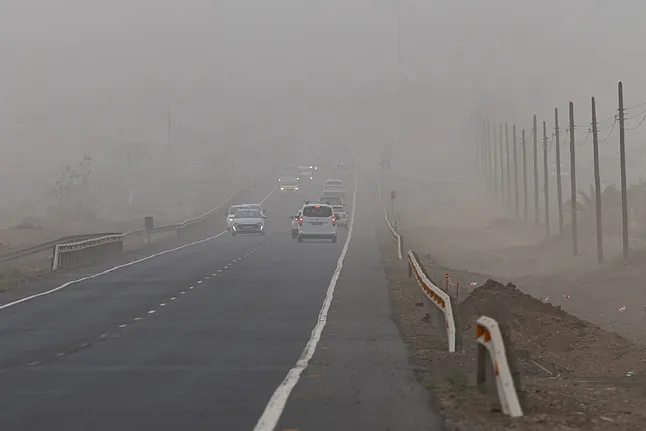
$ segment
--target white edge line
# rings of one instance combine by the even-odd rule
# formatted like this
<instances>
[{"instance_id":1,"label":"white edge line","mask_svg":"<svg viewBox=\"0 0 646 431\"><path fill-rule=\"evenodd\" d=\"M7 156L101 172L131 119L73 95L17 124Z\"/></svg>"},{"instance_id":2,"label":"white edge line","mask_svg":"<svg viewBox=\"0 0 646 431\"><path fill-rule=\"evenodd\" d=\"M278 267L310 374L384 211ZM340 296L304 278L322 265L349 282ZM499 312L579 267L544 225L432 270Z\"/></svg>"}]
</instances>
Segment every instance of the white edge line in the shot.
<instances>
[{"instance_id":1,"label":"white edge line","mask_svg":"<svg viewBox=\"0 0 646 431\"><path fill-rule=\"evenodd\" d=\"M253 429L255 431L273 431L278 423L289 397L290 393L298 382L303 371L308 365L315 351L327 321L327 315L334 295L336 284L342 270L344 261L350 242L352 236L355 212L356 208L356 198L358 187L358 175L355 178L355 189L353 195L353 205L350 225L346 241L337 262L337 266L331 280L323 303L319 314L317 323L311 332L311 336L295 366L288 372L285 378L272 395L262 415Z\"/></svg>"},{"instance_id":2,"label":"white edge line","mask_svg":"<svg viewBox=\"0 0 646 431\"><path fill-rule=\"evenodd\" d=\"M154 258L163 255L206 242L213 240L229 232L227 231L223 231L216 235L207 238L166 250L123 264L114 267L98 273L67 282L57 287L47 291L25 297L15 301L0 305L0 310L43 296L51 294L70 286L71 285L76 284L108 274L117 270L137 264ZM262 205L275 191L277 187L276 185L271 191L261 202Z\"/></svg>"}]
</instances>

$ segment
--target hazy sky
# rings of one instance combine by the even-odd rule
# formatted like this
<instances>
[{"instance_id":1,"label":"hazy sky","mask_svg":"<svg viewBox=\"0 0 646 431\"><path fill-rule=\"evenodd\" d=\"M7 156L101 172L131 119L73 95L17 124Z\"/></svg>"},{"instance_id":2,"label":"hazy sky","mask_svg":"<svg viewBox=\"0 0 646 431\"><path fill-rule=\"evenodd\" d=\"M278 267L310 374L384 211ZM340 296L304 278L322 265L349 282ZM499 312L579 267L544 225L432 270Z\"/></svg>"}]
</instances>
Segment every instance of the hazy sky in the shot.
<instances>
[{"instance_id":1,"label":"hazy sky","mask_svg":"<svg viewBox=\"0 0 646 431\"><path fill-rule=\"evenodd\" d=\"M60 165L84 152L99 154L120 142L134 140L165 149L167 111L171 110L180 152L196 144L226 148L236 141L255 146L307 145L320 146L332 141L377 148L395 136L397 105L402 109L402 142L434 145L440 152L458 124L456 120L479 102L495 99L498 111L489 114L527 127L534 111L551 124L554 106L565 110L570 99L577 103L577 123L589 123L589 96L597 95L601 119L614 114L617 80L624 80L627 106L646 100L641 44L646 32L640 22L646 14L646 2L585 0L535 2L511 1L345 0L311 1L295 0L111 0L0 0L0 49L3 67L0 83L0 143L5 167L39 152L38 170ZM402 17L402 66L397 68L397 7Z\"/></svg>"}]
</instances>

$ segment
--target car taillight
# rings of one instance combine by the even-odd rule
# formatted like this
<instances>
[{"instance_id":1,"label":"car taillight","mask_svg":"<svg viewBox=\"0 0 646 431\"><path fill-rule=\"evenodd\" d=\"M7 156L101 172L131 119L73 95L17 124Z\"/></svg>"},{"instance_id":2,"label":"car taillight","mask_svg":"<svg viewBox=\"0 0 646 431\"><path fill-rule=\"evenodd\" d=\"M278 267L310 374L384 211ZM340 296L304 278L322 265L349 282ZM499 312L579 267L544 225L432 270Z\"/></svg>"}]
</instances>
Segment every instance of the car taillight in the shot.
<instances>
[{"instance_id":1,"label":"car taillight","mask_svg":"<svg viewBox=\"0 0 646 431\"><path fill-rule=\"evenodd\" d=\"M303 223L303 219L301 216L299 219L299 225L303 226L302 225Z\"/></svg>"},{"instance_id":2,"label":"car taillight","mask_svg":"<svg viewBox=\"0 0 646 431\"><path fill-rule=\"evenodd\" d=\"M336 225L336 217L332 217L332 222L335 227Z\"/></svg>"}]
</instances>

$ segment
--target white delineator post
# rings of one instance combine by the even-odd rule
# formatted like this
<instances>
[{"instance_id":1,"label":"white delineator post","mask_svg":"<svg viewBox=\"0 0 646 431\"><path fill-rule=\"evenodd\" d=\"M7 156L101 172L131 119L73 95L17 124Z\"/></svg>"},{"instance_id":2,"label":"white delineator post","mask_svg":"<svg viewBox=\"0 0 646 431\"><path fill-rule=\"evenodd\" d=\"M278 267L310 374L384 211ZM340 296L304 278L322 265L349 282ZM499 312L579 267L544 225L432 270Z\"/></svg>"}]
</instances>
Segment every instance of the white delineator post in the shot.
<instances>
[{"instance_id":1,"label":"white delineator post","mask_svg":"<svg viewBox=\"0 0 646 431\"><path fill-rule=\"evenodd\" d=\"M512 417L522 417L523 413L508 363L503 338L498 323L493 319L486 316L482 316L477 320L476 333L476 338L478 345L477 357L478 383L483 383L486 378L486 362L487 354L490 357L496 382L496 386L503 413Z\"/></svg>"}]
</instances>

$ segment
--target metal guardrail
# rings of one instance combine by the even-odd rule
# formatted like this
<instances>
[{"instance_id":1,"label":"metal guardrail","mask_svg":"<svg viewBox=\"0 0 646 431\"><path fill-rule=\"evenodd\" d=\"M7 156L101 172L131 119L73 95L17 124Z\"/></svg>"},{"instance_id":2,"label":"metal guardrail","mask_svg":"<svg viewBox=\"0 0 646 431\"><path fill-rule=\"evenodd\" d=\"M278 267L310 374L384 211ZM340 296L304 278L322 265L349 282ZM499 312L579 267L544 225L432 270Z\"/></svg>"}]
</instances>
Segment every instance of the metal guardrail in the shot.
<instances>
[{"instance_id":1,"label":"metal guardrail","mask_svg":"<svg viewBox=\"0 0 646 431\"><path fill-rule=\"evenodd\" d=\"M503 413L513 417L518 417L523 416L523 412L507 358L504 340L497 321L487 316L482 316L477 320L476 329L476 339L478 344L477 355L477 381L480 384L486 381L486 377L487 357L489 357L493 368L499 401L500 401Z\"/></svg>"},{"instance_id":2,"label":"metal guardrail","mask_svg":"<svg viewBox=\"0 0 646 431\"><path fill-rule=\"evenodd\" d=\"M408 258L411 276L413 273L423 293L438 310L443 314L447 333L448 343L448 351L452 353L456 351L456 324L451 303L451 299L448 294L438 287L433 284L424 272L413 251L408 251Z\"/></svg>"},{"instance_id":3,"label":"metal guardrail","mask_svg":"<svg viewBox=\"0 0 646 431\"><path fill-rule=\"evenodd\" d=\"M72 241L80 241L93 238L117 234L113 232L107 232L105 233L99 233L75 235L65 237L44 243L32 246L9 253L0 256L0 263L6 262L49 250L57 244Z\"/></svg>"},{"instance_id":4,"label":"metal guardrail","mask_svg":"<svg viewBox=\"0 0 646 431\"><path fill-rule=\"evenodd\" d=\"M385 221L393 237L397 244L397 255L399 260L401 260L403 255L402 248L402 237L393 226L390 221L388 217L388 212L383 201L382 191L381 184L381 179L378 182L378 190L380 202L384 211L385 217Z\"/></svg>"},{"instance_id":5,"label":"metal guardrail","mask_svg":"<svg viewBox=\"0 0 646 431\"><path fill-rule=\"evenodd\" d=\"M56 270L68 266L73 266L88 260L95 258L99 255L103 256L121 253L123 249L124 234L114 234L65 244L56 244L54 247L54 253L52 265L52 270ZM86 253L89 248L93 253ZM81 255L80 252L84 252L85 256Z\"/></svg>"},{"instance_id":6,"label":"metal guardrail","mask_svg":"<svg viewBox=\"0 0 646 431\"><path fill-rule=\"evenodd\" d=\"M178 223L155 227L149 230L143 229L138 229L124 233L108 232L74 235L64 237L11 252L0 256L0 263L7 262L47 251L54 249L54 255L52 266L54 270L58 269L77 260L66 256L72 256L73 253L85 249L103 246L108 243L119 243L123 244L123 240L127 238L140 235L153 234L174 231L178 232L190 226L194 226L205 220L209 219L215 214L220 211L229 203L239 195L244 189L241 189L218 206L207 212L197 217ZM121 251L123 246L121 245L119 249Z\"/></svg>"},{"instance_id":7,"label":"metal guardrail","mask_svg":"<svg viewBox=\"0 0 646 431\"><path fill-rule=\"evenodd\" d=\"M94 259L100 256L105 257L107 255L118 254L123 251L123 242L128 237L147 234L152 234L172 231L176 231L180 235L194 229L199 229L200 223L211 220L212 217L219 212L241 193L245 189L241 189L218 206L207 212L197 217L186 220L180 223L156 227L149 229L140 229L124 233L105 235L100 237L67 243L58 243L54 244L54 253L52 263L52 271L65 267L77 265L80 263Z\"/></svg>"}]
</instances>

